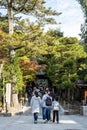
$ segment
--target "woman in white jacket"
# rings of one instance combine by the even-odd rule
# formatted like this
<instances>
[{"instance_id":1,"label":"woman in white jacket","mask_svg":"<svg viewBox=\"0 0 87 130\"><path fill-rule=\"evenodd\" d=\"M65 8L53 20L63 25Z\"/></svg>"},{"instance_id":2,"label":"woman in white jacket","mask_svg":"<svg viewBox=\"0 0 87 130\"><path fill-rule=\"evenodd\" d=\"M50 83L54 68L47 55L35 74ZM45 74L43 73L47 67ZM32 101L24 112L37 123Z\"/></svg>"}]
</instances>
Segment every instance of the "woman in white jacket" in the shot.
<instances>
[{"instance_id":1,"label":"woman in white jacket","mask_svg":"<svg viewBox=\"0 0 87 130\"><path fill-rule=\"evenodd\" d=\"M36 90L34 93L34 96L32 96L30 104L31 106L32 111L34 118L34 123L37 124L38 116L38 115L40 111L41 99L38 95L38 92Z\"/></svg>"}]
</instances>

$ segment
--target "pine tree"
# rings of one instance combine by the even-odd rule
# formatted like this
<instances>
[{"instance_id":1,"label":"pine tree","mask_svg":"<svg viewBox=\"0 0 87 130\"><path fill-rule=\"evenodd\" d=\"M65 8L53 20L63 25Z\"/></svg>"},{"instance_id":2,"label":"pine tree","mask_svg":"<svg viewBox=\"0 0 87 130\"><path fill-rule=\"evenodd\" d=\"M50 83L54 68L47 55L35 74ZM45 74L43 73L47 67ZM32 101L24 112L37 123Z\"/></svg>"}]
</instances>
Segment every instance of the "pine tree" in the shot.
<instances>
[{"instance_id":1,"label":"pine tree","mask_svg":"<svg viewBox=\"0 0 87 130\"><path fill-rule=\"evenodd\" d=\"M49 17L47 16L53 16L61 14L57 12L52 10L51 8L46 8L45 5L46 4L45 0L2 0L4 1L0 0L0 7L3 8L7 9L8 13L8 18L9 30L9 34L13 34L14 30L13 29L14 20L15 14L19 14L20 13L28 15L32 15L32 16L36 17L36 20L41 23L49 23L53 24L57 22L53 19L55 18Z\"/></svg>"},{"instance_id":2,"label":"pine tree","mask_svg":"<svg viewBox=\"0 0 87 130\"><path fill-rule=\"evenodd\" d=\"M84 20L85 18L84 23L85 24L81 24L81 41L83 44L83 46L84 44L86 48L87 46L87 0L77 0L80 4L82 8L84 15Z\"/></svg>"}]
</instances>

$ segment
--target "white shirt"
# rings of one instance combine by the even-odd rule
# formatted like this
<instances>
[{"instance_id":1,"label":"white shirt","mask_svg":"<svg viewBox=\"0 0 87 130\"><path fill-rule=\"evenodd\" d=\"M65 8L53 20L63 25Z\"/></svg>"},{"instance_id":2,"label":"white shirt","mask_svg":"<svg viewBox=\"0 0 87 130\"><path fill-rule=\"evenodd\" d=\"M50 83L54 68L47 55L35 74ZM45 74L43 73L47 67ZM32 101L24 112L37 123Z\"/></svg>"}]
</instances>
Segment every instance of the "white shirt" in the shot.
<instances>
[{"instance_id":1,"label":"white shirt","mask_svg":"<svg viewBox=\"0 0 87 130\"><path fill-rule=\"evenodd\" d=\"M59 110L59 102L57 101L53 101L52 104L53 110Z\"/></svg>"}]
</instances>

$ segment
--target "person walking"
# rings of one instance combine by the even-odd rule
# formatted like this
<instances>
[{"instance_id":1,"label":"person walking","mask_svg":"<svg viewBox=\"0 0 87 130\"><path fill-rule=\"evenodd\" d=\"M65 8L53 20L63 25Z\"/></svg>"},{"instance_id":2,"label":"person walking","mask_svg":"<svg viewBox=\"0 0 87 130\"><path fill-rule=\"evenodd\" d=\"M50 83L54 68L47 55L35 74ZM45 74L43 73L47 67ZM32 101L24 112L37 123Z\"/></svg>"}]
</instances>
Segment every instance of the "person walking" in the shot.
<instances>
[{"instance_id":1,"label":"person walking","mask_svg":"<svg viewBox=\"0 0 87 130\"><path fill-rule=\"evenodd\" d=\"M35 91L33 96L32 96L30 104L34 118L34 123L37 124L38 116L40 111L41 99L38 95L38 93L39 92Z\"/></svg>"},{"instance_id":2,"label":"person walking","mask_svg":"<svg viewBox=\"0 0 87 130\"><path fill-rule=\"evenodd\" d=\"M42 114L44 122L45 123L46 123L50 120L50 116L52 103L52 97L50 96L50 92L47 88L45 92L45 93L42 98Z\"/></svg>"},{"instance_id":3,"label":"person walking","mask_svg":"<svg viewBox=\"0 0 87 130\"><path fill-rule=\"evenodd\" d=\"M55 122L55 120L58 124L59 122L59 106L58 97L55 97L53 103L52 101L53 114L53 122Z\"/></svg>"}]
</instances>

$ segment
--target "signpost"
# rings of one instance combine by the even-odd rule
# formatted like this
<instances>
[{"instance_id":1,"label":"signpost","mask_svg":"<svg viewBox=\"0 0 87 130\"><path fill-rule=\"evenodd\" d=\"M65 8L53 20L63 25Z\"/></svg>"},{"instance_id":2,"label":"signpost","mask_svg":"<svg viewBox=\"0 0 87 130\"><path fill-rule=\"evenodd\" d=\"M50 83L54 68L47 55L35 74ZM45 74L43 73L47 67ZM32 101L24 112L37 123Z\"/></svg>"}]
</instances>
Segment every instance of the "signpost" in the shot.
<instances>
[{"instance_id":1,"label":"signpost","mask_svg":"<svg viewBox=\"0 0 87 130\"><path fill-rule=\"evenodd\" d=\"M6 86L6 112L8 112L10 108L11 98L11 83L7 83Z\"/></svg>"}]
</instances>

